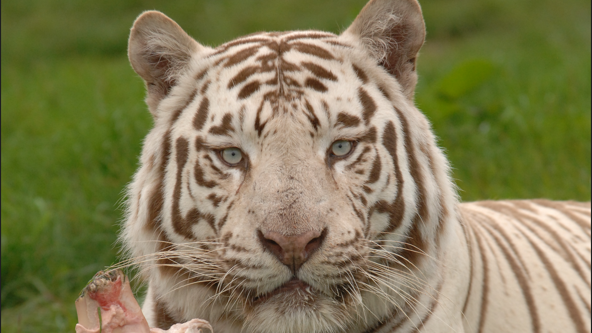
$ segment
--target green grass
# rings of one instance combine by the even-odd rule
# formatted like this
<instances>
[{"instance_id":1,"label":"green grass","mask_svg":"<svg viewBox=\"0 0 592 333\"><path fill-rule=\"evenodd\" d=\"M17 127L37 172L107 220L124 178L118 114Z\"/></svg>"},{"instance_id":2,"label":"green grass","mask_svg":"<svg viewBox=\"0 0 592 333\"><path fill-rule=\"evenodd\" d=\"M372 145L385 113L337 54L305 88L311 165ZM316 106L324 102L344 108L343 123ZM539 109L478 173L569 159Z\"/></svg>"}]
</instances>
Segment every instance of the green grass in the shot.
<instances>
[{"instance_id":1,"label":"green grass","mask_svg":"<svg viewBox=\"0 0 592 333\"><path fill-rule=\"evenodd\" d=\"M214 45L257 30L321 29L337 32L349 25L366 0L302 1L298 0L270 2L249 0L144 2L115 0L88 2L26 0L2 2L1 145L2 150L1 187L1 295L3 332L43 332L72 331L76 321L74 303L77 294L96 271L117 261L116 235L123 212L120 208L123 190L135 170L143 136L151 127L151 118L143 103L144 85L128 65L125 52L129 27L141 10L158 9L168 14L202 43ZM590 200L590 80L590 1L428 0L422 2L429 37L419 59L420 79L416 95L417 104L427 114L450 159L463 199L548 197L554 199Z\"/></svg>"}]
</instances>

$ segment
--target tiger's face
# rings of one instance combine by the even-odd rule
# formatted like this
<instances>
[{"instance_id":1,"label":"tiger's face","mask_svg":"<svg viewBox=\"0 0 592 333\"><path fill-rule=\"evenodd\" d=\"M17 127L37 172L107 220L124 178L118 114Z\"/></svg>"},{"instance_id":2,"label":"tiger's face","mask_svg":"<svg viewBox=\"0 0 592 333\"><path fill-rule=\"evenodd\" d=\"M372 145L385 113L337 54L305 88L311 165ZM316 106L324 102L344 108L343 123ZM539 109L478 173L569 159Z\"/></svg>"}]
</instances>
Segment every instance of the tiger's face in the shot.
<instances>
[{"instance_id":1,"label":"tiger's face","mask_svg":"<svg viewBox=\"0 0 592 333\"><path fill-rule=\"evenodd\" d=\"M140 259L150 284L151 308L153 325L164 326L199 316L230 332L237 326L255 332L329 332L363 327L368 322L405 305L414 290L403 277L427 264L416 252L428 250L445 210L437 176L429 166L444 160L434 143L426 120L413 105L412 98L416 79L415 58L425 34L418 4L413 1L390 2L385 0L370 2L349 29L340 35L314 31L254 34L211 49L198 44L162 13L148 12L139 17L131 31L129 55L133 67L146 81L148 92L147 102L156 124L146 139L142 156L142 165L130 187L130 210L122 238L133 256ZM376 20L377 15L387 15L384 20Z\"/></svg>"}]
</instances>

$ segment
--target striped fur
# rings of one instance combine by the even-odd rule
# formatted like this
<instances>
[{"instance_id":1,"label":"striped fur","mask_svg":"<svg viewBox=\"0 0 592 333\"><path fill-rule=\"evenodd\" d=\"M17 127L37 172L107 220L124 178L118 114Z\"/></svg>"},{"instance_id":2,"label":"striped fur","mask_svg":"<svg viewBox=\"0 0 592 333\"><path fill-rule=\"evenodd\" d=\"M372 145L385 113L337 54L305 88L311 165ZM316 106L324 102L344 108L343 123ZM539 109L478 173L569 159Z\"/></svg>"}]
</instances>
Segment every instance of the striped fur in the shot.
<instances>
[{"instance_id":1,"label":"striped fur","mask_svg":"<svg viewBox=\"0 0 592 333\"><path fill-rule=\"evenodd\" d=\"M139 169L129 187L128 214L121 237L133 264L138 266L150 286L143 309L151 325L167 329L171 324L195 318L207 319L218 333L251 332L590 332L590 204L538 200L459 203L446 159L437 145L426 117L412 103L416 79L415 60L425 34L420 7L414 0L372 0L341 36L319 31L256 33L210 49L192 40L177 24L159 12L145 12L135 23L130 37L129 58L135 70L147 82L147 102L155 124L145 140ZM323 235L322 244L298 270L283 264L264 246L259 235L272 232L288 237L313 232ZM219 152L232 146L241 149L243 160L234 166L224 162ZM333 141L349 140L355 148L345 157L330 154ZM277 292L295 277L308 287L294 291Z\"/></svg>"}]
</instances>

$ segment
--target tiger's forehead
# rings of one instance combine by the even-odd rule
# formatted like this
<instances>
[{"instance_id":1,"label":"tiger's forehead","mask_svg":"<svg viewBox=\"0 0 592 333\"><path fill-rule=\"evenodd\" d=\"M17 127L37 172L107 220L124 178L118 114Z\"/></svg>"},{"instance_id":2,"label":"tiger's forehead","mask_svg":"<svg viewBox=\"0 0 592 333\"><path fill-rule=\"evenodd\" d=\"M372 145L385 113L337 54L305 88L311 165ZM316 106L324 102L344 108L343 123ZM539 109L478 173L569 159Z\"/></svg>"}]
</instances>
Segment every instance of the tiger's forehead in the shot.
<instances>
[{"instance_id":1,"label":"tiger's forehead","mask_svg":"<svg viewBox=\"0 0 592 333\"><path fill-rule=\"evenodd\" d=\"M307 133L299 133L313 136L322 128L327 129L338 120L348 119L347 125L364 124L363 118L355 119L363 113L363 102L360 98L368 95L365 91L361 92L359 87L364 83L358 68L347 59L347 51L353 48L334 34L318 31L281 32L260 33L237 39L210 50L208 54L200 55L190 82L191 89L185 89L185 124L192 122L193 129L217 136L231 136L237 132L249 132L256 137L262 137L272 126L276 131L278 126L306 128Z\"/></svg>"},{"instance_id":2,"label":"tiger's forehead","mask_svg":"<svg viewBox=\"0 0 592 333\"><path fill-rule=\"evenodd\" d=\"M270 33L260 33L241 38L222 45L215 49L207 57L209 61L209 66L199 73L197 77L204 76L211 80L222 89L227 89L223 92L239 101L255 97L255 93L260 92L259 97L264 96L269 99L274 93L280 98L291 100L299 97L308 90L327 92L330 84L338 82L338 74L335 70L343 61L343 57L339 53L339 48L348 48L346 44L338 41L338 36L328 33L316 31L300 31L283 33L274 32Z\"/></svg>"}]
</instances>

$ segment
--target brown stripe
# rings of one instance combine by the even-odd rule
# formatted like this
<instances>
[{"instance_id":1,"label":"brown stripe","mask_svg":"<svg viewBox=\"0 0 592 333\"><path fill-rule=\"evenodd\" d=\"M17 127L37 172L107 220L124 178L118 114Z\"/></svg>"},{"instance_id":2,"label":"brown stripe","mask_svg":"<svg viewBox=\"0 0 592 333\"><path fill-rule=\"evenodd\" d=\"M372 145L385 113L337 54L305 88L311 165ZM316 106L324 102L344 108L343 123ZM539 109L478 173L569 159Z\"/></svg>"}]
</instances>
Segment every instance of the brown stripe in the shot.
<instances>
[{"instance_id":1,"label":"brown stripe","mask_svg":"<svg viewBox=\"0 0 592 333\"><path fill-rule=\"evenodd\" d=\"M203 70L196 75L195 78L196 81L200 81L206 74L208 72L209 68L207 68Z\"/></svg>"},{"instance_id":2,"label":"brown stripe","mask_svg":"<svg viewBox=\"0 0 592 333\"><path fill-rule=\"evenodd\" d=\"M271 78L264 82L265 85L272 85L270 86L278 85L279 80L279 76L277 73Z\"/></svg>"},{"instance_id":3,"label":"brown stripe","mask_svg":"<svg viewBox=\"0 0 592 333\"><path fill-rule=\"evenodd\" d=\"M243 69L228 82L227 88L230 89L246 80L251 76L259 71L260 67L258 66L248 66Z\"/></svg>"},{"instance_id":4,"label":"brown stripe","mask_svg":"<svg viewBox=\"0 0 592 333\"><path fill-rule=\"evenodd\" d=\"M464 214L461 210L460 219L460 224L463 229L464 234L469 256L469 284L467 289L467 293L461 314L465 315L469 301L473 288L473 279L474 253L473 255L474 248L473 246L475 241L472 228L469 224L465 216L465 212Z\"/></svg>"},{"instance_id":5,"label":"brown stripe","mask_svg":"<svg viewBox=\"0 0 592 333\"><path fill-rule=\"evenodd\" d=\"M195 203L195 200L196 196L194 195L192 190L191 189L191 182L186 182L186 189L189 195L193 202L194 201Z\"/></svg>"},{"instance_id":6,"label":"brown stripe","mask_svg":"<svg viewBox=\"0 0 592 333\"><path fill-rule=\"evenodd\" d=\"M529 201L523 200L512 200L510 201L504 201L504 203L511 205L518 208L520 210L525 210L534 214L535 215L539 216L543 215L549 217L555 221L555 226L560 228L569 233L577 237L578 235L573 233L573 231L562 223L567 219L557 219L556 217L541 211L540 206L533 203ZM521 216L525 216L527 215L520 212ZM539 221L542 223L547 224L543 221ZM555 232L553 230L553 235ZM549 228L549 226L546 227Z\"/></svg>"},{"instance_id":7,"label":"brown stripe","mask_svg":"<svg viewBox=\"0 0 592 333\"><path fill-rule=\"evenodd\" d=\"M225 173L213 164L213 162L211 158L207 155L203 158L209 161L210 163L209 167L221 178L225 179L229 177L231 175L226 173Z\"/></svg>"},{"instance_id":8,"label":"brown stripe","mask_svg":"<svg viewBox=\"0 0 592 333\"><path fill-rule=\"evenodd\" d=\"M491 254L490 258L493 263L490 267L490 271L495 272L500 272L499 277L500 275L501 282L503 285L507 285L506 275L506 271L502 269L500 265L504 262L502 258L503 256L496 251L493 250L494 246L494 245L491 244L495 241L490 238L492 237L484 238L484 242L489 249ZM491 266L495 263L495 268Z\"/></svg>"},{"instance_id":9,"label":"brown stripe","mask_svg":"<svg viewBox=\"0 0 592 333\"><path fill-rule=\"evenodd\" d=\"M416 266L419 266L419 262L421 259L426 257L424 254L427 246L426 242L421 231L420 223L424 223L417 214L413 219L411 227L404 242L403 249L400 254Z\"/></svg>"},{"instance_id":10,"label":"brown stripe","mask_svg":"<svg viewBox=\"0 0 592 333\"><path fill-rule=\"evenodd\" d=\"M341 42L334 40L325 40L324 43L329 44L335 46L347 48L354 48L351 45L345 44Z\"/></svg>"},{"instance_id":11,"label":"brown stripe","mask_svg":"<svg viewBox=\"0 0 592 333\"><path fill-rule=\"evenodd\" d=\"M209 87L211 83L210 79L209 81L208 79L203 85L201 89L200 90L200 94L204 95Z\"/></svg>"},{"instance_id":12,"label":"brown stripe","mask_svg":"<svg viewBox=\"0 0 592 333\"><path fill-rule=\"evenodd\" d=\"M513 237L507 233L504 229L499 227L498 223L494 219L489 216L481 214L479 217L485 223L481 223L486 227L489 226L494 229L500 234L501 234L502 238L499 238L492 234L491 235L499 243L499 247L501 248L505 255L510 255L514 253L516 258L512 257L516 265L515 266L520 269L524 274L524 280L528 285L528 280L530 280L530 274L524 261L520 255L521 251L519 250L517 245L512 241L517 237ZM514 227L515 235L524 234L519 228ZM509 247L509 248L502 244L502 239L505 239Z\"/></svg>"},{"instance_id":13,"label":"brown stripe","mask_svg":"<svg viewBox=\"0 0 592 333\"><path fill-rule=\"evenodd\" d=\"M519 252L510 240L511 238L493 221L489 217L482 215L485 219L488 222L481 225L490 230L489 234L496 243L513 271L525 300L527 308L530 314L532 328L535 333L541 332L541 325L539 316L536 305L523 263L518 254ZM507 240L511 250L504 245L503 241L494 231L494 230ZM518 259L517 261L511 254L514 253Z\"/></svg>"},{"instance_id":14,"label":"brown stripe","mask_svg":"<svg viewBox=\"0 0 592 333\"><path fill-rule=\"evenodd\" d=\"M384 87L380 85L379 84L378 88L381 93L387 100L391 101L390 94L388 92L387 88Z\"/></svg>"},{"instance_id":15,"label":"brown stripe","mask_svg":"<svg viewBox=\"0 0 592 333\"><path fill-rule=\"evenodd\" d=\"M238 95L238 99L243 99L248 97L260 89L260 82L255 80L245 85L240 91Z\"/></svg>"},{"instance_id":16,"label":"brown stripe","mask_svg":"<svg viewBox=\"0 0 592 333\"><path fill-rule=\"evenodd\" d=\"M298 39L318 39L331 38L336 37L336 35L328 33L322 32L304 32L306 33L302 33L288 36L282 39L283 42L287 42Z\"/></svg>"},{"instance_id":17,"label":"brown stripe","mask_svg":"<svg viewBox=\"0 0 592 333\"><path fill-rule=\"evenodd\" d=\"M272 37L277 37L285 35L286 34L290 32L284 31L276 31L274 32L265 32L266 35Z\"/></svg>"},{"instance_id":18,"label":"brown stripe","mask_svg":"<svg viewBox=\"0 0 592 333\"><path fill-rule=\"evenodd\" d=\"M355 166L361 162L365 155L365 154L369 153L372 149L371 150L370 146L365 146L362 152L358 155L357 159L350 164L345 167L346 170L350 170L354 168Z\"/></svg>"},{"instance_id":19,"label":"brown stripe","mask_svg":"<svg viewBox=\"0 0 592 333\"><path fill-rule=\"evenodd\" d=\"M156 186L149 197L149 204L148 219L145 223L146 231L153 232L159 230L162 208L164 200L164 178L171 151L170 138L171 132L169 129L162 138L161 155L158 167L157 176L158 182Z\"/></svg>"},{"instance_id":20,"label":"brown stripe","mask_svg":"<svg viewBox=\"0 0 592 333\"><path fill-rule=\"evenodd\" d=\"M360 142L376 143L377 137L377 131L375 126L371 126L363 135L364 136L359 137L358 140Z\"/></svg>"},{"instance_id":21,"label":"brown stripe","mask_svg":"<svg viewBox=\"0 0 592 333\"><path fill-rule=\"evenodd\" d=\"M571 208L574 213L576 213L581 214L587 216L589 219L591 216L592 212L588 209L583 208L576 206L572 207Z\"/></svg>"},{"instance_id":22,"label":"brown stripe","mask_svg":"<svg viewBox=\"0 0 592 333\"><path fill-rule=\"evenodd\" d=\"M315 75L316 77L333 81L337 81L337 77L331 72L320 66L310 62L302 62L301 65L303 66Z\"/></svg>"},{"instance_id":23,"label":"brown stripe","mask_svg":"<svg viewBox=\"0 0 592 333\"><path fill-rule=\"evenodd\" d=\"M325 115L328 120L330 121L332 115L329 110L329 106L326 100L322 99L321 100L321 105L323 109ZM296 104L296 103L291 104L296 107L293 108L296 109L298 108Z\"/></svg>"},{"instance_id":24,"label":"brown stripe","mask_svg":"<svg viewBox=\"0 0 592 333\"><path fill-rule=\"evenodd\" d=\"M218 229L216 230L221 230L227 221L228 215L234 203L234 201L231 201L225 209L227 212L223 218L222 217L218 223Z\"/></svg>"},{"instance_id":25,"label":"brown stripe","mask_svg":"<svg viewBox=\"0 0 592 333\"><path fill-rule=\"evenodd\" d=\"M364 71L354 64L352 64L353 69L356 75L363 83L367 83L368 79L368 78Z\"/></svg>"},{"instance_id":26,"label":"brown stripe","mask_svg":"<svg viewBox=\"0 0 592 333\"><path fill-rule=\"evenodd\" d=\"M592 202L583 202L573 201L569 200L571 201L564 201L564 204L569 204L567 205L575 206L581 208L587 209L589 214L590 212Z\"/></svg>"},{"instance_id":27,"label":"brown stripe","mask_svg":"<svg viewBox=\"0 0 592 333\"><path fill-rule=\"evenodd\" d=\"M293 48L300 52L304 53L321 58L321 59L332 60L334 59L333 55L328 51L321 47L314 45L306 43L299 42L295 42L290 44Z\"/></svg>"},{"instance_id":28,"label":"brown stripe","mask_svg":"<svg viewBox=\"0 0 592 333\"><path fill-rule=\"evenodd\" d=\"M433 298L432 299L430 308L427 313L420 321L420 322L419 326L415 326L415 331L414 329L413 333L417 333L421 331L425 325L429 320L434 312L439 302L440 291L441 291L443 285L444 279L441 279L438 284L438 285L435 290L435 297Z\"/></svg>"},{"instance_id":29,"label":"brown stripe","mask_svg":"<svg viewBox=\"0 0 592 333\"><path fill-rule=\"evenodd\" d=\"M436 235L435 241L438 247L440 247L440 240L442 239L445 228L446 222L448 219L449 214L444 195L443 191L441 189L437 191L438 195L438 223L436 229L437 234ZM432 176L434 181L438 186L438 180L436 176L438 173L436 166L434 163L431 146L425 141L419 145L420 150L426 158L429 172L428 176Z\"/></svg>"},{"instance_id":30,"label":"brown stripe","mask_svg":"<svg viewBox=\"0 0 592 333\"><path fill-rule=\"evenodd\" d=\"M391 205L385 201L379 201L376 205L376 210L380 213L389 213L389 225L385 231L386 233L391 232L400 226L405 210L405 204L402 191L404 182L398 161L397 150L397 138L394 125L392 122L388 122L384 129L383 138L383 145L390 154L395 170L395 175L397 183L396 187L397 193L394 201Z\"/></svg>"},{"instance_id":31,"label":"brown stripe","mask_svg":"<svg viewBox=\"0 0 592 333\"><path fill-rule=\"evenodd\" d=\"M286 59L282 59L282 60L280 63L280 72L284 73L291 72L296 72L301 70L302 69L298 66L285 60Z\"/></svg>"},{"instance_id":32,"label":"brown stripe","mask_svg":"<svg viewBox=\"0 0 592 333\"><path fill-rule=\"evenodd\" d=\"M202 129L207 119L209 111L209 100L205 97L204 97L200 104L200 105L197 112L194 117L193 121L193 125L196 130L199 131Z\"/></svg>"},{"instance_id":33,"label":"brown stripe","mask_svg":"<svg viewBox=\"0 0 592 333\"><path fill-rule=\"evenodd\" d=\"M550 243L545 239L555 239L556 232L548 226L545 222L533 217L527 215L506 203L494 201L478 201L476 204L504 215L511 220L518 220L523 226L527 228L550 247L564 258L566 257L563 249L552 243ZM539 233L541 228L548 233L550 237L545 237ZM530 224L531 222L537 225L540 228L533 228ZM526 207L520 207L524 209Z\"/></svg>"},{"instance_id":34,"label":"brown stripe","mask_svg":"<svg viewBox=\"0 0 592 333\"><path fill-rule=\"evenodd\" d=\"M312 125L313 125L315 131L317 131L320 126L320 122L314 111L314 109L310 104L308 100L305 100L305 108L307 111L307 115L306 113L307 118L311 124Z\"/></svg>"},{"instance_id":35,"label":"brown stripe","mask_svg":"<svg viewBox=\"0 0 592 333\"><path fill-rule=\"evenodd\" d=\"M254 46L246 48L229 57L224 66L226 68L233 66L242 62L246 60L252 56L257 53L261 46L257 45L258 46Z\"/></svg>"},{"instance_id":36,"label":"brown stripe","mask_svg":"<svg viewBox=\"0 0 592 333\"><path fill-rule=\"evenodd\" d=\"M197 89L196 87L185 102L183 106L175 111L171 119L170 125L171 123L171 125L175 123L178 119L183 110L193 101L197 93Z\"/></svg>"},{"instance_id":37,"label":"brown stripe","mask_svg":"<svg viewBox=\"0 0 592 333\"><path fill-rule=\"evenodd\" d=\"M360 194L359 197L360 200L364 206L367 206L367 202L368 204L366 197L362 194Z\"/></svg>"},{"instance_id":38,"label":"brown stripe","mask_svg":"<svg viewBox=\"0 0 592 333\"><path fill-rule=\"evenodd\" d=\"M207 196L208 201L209 199L215 207L218 207L220 203L225 197L220 197L216 195L213 193L212 193Z\"/></svg>"},{"instance_id":39,"label":"brown stripe","mask_svg":"<svg viewBox=\"0 0 592 333\"><path fill-rule=\"evenodd\" d=\"M301 85L294 79L293 78L286 75L282 75L284 76L282 78L285 85L291 87L297 88L301 88ZM280 91L283 95L283 88L281 84L280 87Z\"/></svg>"},{"instance_id":40,"label":"brown stripe","mask_svg":"<svg viewBox=\"0 0 592 333\"><path fill-rule=\"evenodd\" d=\"M482 333L484 331L484 327L487 317L488 302L489 290L489 271L487 258L485 252L483 245L483 239L479 233L481 232L478 228L473 228L476 243L478 244L479 251L481 255L481 260L483 267L482 271L483 277L482 286L481 301L479 318L478 323L478 333Z\"/></svg>"},{"instance_id":41,"label":"brown stripe","mask_svg":"<svg viewBox=\"0 0 592 333\"><path fill-rule=\"evenodd\" d=\"M213 181L209 181L205 180L203 169L201 168L199 161L195 163L194 170L194 176L197 184L200 186L208 188L212 188L218 185L217 183Z\"/></svg>"},{"instance_id":42,"label":"brown stripe","mask_svg":"<svg viewBox=\"0 0 592 333\"><path fill-rule=\"evenodd\" d=\"M581 290L579 290L579 288L577 293L580 299L580 300L585 306L587 310L587 313L590 313L592 309L591 310L591 306L588 300L582 295ZM585 292L588 293L588 291Z\"/></svg>"},{"instance_id":43,"label":"brown stripe","mask_svg":"<svg viewBox=\"0 0 592 333\"><path fill-rule=\"evenodd\" d=\"M214 126L210 128L208 132L211 134L216 135L228 135L231 133L230 132L234 131L234 127L232 125L232 115L231 113L227 113L223 116L222 123L218 126Z\"/></svg>"},{"instance_id":44,"label":"brown stripe","mask_svg":"<svg viewBox=\"0 0 592 333\"><path fill-rule=\"evenodd\" d=\"M556 210L560 212L566 216L580 226L583 231L589 236L591 235L591 223L590 219L585 219L578 216L569 210L560 203L541 199L531 200L535 203L542 206L551 208Z\"/></svg>"},{"instance_id":45,"label":"brown stripe","mask_svg":"<svg viewBox=\"0 0 592 333\"><path fill-rule=\"evenodd\" d=\"M560 246L564 248L568 258L567 262L571 264L572 266L578 273L581 279L587 284L588 288L591 288L591 282L588 278L587 271L583 269L578 263L576 256L575 257L572 251L578 253L572 246L568 246L562 239L560 242ZM588 273L590 269L590 263L585 260L581 257L578 258L582 259L588 266Z\"/></svg>"},{"instance_id":46,"label":"brown stripe","mask_svg":"<svg viewBox=\"0 0 592 333\"><path fill-rule=\"evenodd\" d=\"M365 183L366 184L372 184L378 181L380 177L381 168L381 164L380 155L376 154L368 179Z\"/></svg>"},{"instance_id":47,"label":"brown stripe","mask_svg":"<svg viewBox=\"0 0 592 333\"><path fill-rule=\"evenodd\" d=\"M427 223L429 220L429 213L426 201L426 192L421 167L416 158L415 149L407 120L405 116L396 107L395 109L401 121L409 167L409 171L417 187L417 205L418 213L413 220L413 226L410 233L413 237L408 238L410 244L416 247L415 249L410 246L405 246L407 250L401 253L404 256L410 261L415 263L420 258L417 249L424 250L425 244L420 228L420 223Z\"/></svg>"},{"instance_id":48,"label":"brown stripe","mask_svg":"<svg viewBox=\"0 0 592 333\"><path fill-rule=\"evenodd\" d=\"M157 300L157 298L153 296L154 308L154 319L156 326L154 327L162 329L167 330L173 325L181 320L176 320L170 315L168 309L167 311L166 304L161 300Z\"/></svg>"},{"instance_id":49,"label":"brown stripe","mask_svg":"<svg viewBox=\"0 0 592 333\"><path fill-rule=\"evenodd\" d=\"M264 98L260 103L260 104L257 111L254 126L258 133L258 137L261 137L262 132L267 122L268 121L261 122L261 114L263 109L265 105L266 100Z\"/></svg>"},{"instance_id":50,"label":"brown stripe","mask_svg":"<svg viewBox=\"0 0 592 333\"><path fill-rule=\"evenodd\" d=\"M341 125L344 127L356 127L360 124L360 120L361 119L356 116L351 115L344 112L340 112L337 117L337 120L335 126Z\"/></svg>"},{"instance_id":51,"label":"brown stripe","mask_svg":"<svg viewBox=\"0 0 592 333\"><path fill-rule=\"evenodd\" d=\"M181 137L177 139L175 149L176 153L177 171L176 181L173 194L172 223L175 232L189 239L196 239L192 232L192 225L199 222L201 219L205 219L212 228L215 231L213 214L202 214L195 208L190 209L186 218L182 216L179 205L181 195L182 183L182 172L188 160L189 148L189 144L187 140ZM198 136L197 141L201 140Z\"/></svg>"},{"instance_id":52,"label":"brown stripe","mask_svg":"<svg viewBox=\"0 0 592 333\"><path fill-rule=\"evenodd\" d=\"M317 80L313 78L307 78L304 83L305 87L314 89L315 90L321 92L325 92L328 90L326 86L324 84Z\"/></svg>"},{"instance_id":53,"label":"brown stripe","mask_svg":"<svg viewBox=\"0 0 592 333\"><path fill-rule=\"evenodd\" d=\"M560 277L555 268L542 249L527 236L527 239L541 260L541 261L547 269L551 278L554 282L558 293L562 300L572 321L576 327L577 333L585 333L589 332L586 324L584 318L582 318L582 312L570 295L570 292L565 283Z\"/></svg>"},{"instance_id":54,"label":"brown stripe","mask_svg":"<svg viewBox=\"0 0 592 333\"><path fill-rule=\"evenodd\" d=\"M154 188L149 197L149 204L148 219L146 222L146 229L157 236L157 252L164 252L172 250L171 242L164 231L162 230L160 222L162 217L162 207L164 203L164 178L166 167L168 163L171 152L170 135L170 130L167 131L162 140L161 157L158 167L158 185ZM169 259L160 259L156 262L162 274L173 274L177 272L177 270L169 265L172 263Z\"/></svg>"},{"instance_id":55,"label":"brown stripe","mask_svg":"<svg viewBox=\"0 0 592 333\"><path fill-rule=\"evenodd\" d=\"M526 220L534 222L539 227L543 229L548 233L550 238L556 241L558 246L552 246L533 228L522 220L524 226L530 230L535 235L544 243L550 247L568 263L569 263L576 272L580 275L581 279L587 283L589 288L591 287L590 281L587 277L586 271L582 269L581 265L578 262L578 260L572 251L579 253L572 245L571 243L567 243L563 238L557 237L557 232L543 221L535 218L529 217L527 215L520 213L520 216L524 217ZM523 209L527 209L534 212L534 210L527 201L512 201L513 204ZM590 269L590 263L581 257L577 256L581 259L588 265L588 269ZM568 229L567 231L571 233Z\"/></svg>"},{"instance_id":56,"label":"brown stripe","mask_svg":"<svg viewBox=\"0 0 592 333\"><path fill-rule=\"evenodd\" d=\"M369 123L371 119L374 115L377 109L376 105L374 101L363 88L360 87L358 90L358 97L363 108L363 118L366 125L369 125Z\"/></svg>"},{"instance_id":57,"label":"brown stripe","mask_svg":"<svg viewBox=\"0 0 592 333\"><path fill-rule=\"evenodd\" d=\"M572 268L578 272L584 281L586 281L586 275L579 265L577 260L569 250L574 248L571 244L567 243L561 238L557 237L557 232L551 228L548 224L541 220L525 214L514 208L499 202L489 201L485 201L483 202L478 202L479 205L502 213L521 222L521 225L525 227L544 243L548 246L564 259L568 263L572 265ZM526 201L511 201L511 203L520 208L526 210L534 211ZM548 238L541 235L539 229L543 229L548 235ZM532 227L529 223L534 223L538 228ZM548 240L554 240L557 244L550 243Z\"/></svg>"},{"instance_id":58,"label":"brown stripe","mask_svg":"<svg viewBox=\"0 0 592 333\"><path fill-rule=\"evenodd\" d=\"M270 41L270 39L268 38L241 38L229 42L222 45L216 48L216 52L210 55L209 57L215 56L223 53L236 46L255 43L266 43Z\"/></svg>"},{"instance_id":59,"label":"brown stripe","mask_svg":"<svg viewBox=\"0 0 592 333\"><path fill-rule=\"evenodd\" d=\"M149 196L148 203L148 217L144 223L144 228L150 232L154 232L160 230L160 226L159 223L161 215L163 203L164 201L162 188L163 188L161 179L151 192Z\"/></svg>"},{"instance_id":60,"label":"brown stripe","mask_svg":"<svg viewBox=\"0 0 592 333\"><path fill-rule=\"evenodd\" d=\"M194 238L184 223L184 219L181 214L179 207L179 203L181 195L182 176L182 172L187 162L189 150L189 145L187 140L183 138L178 138L175 146L177 171L176 182L173 195L172 223L175 231L180 234L188 238Z\"/></svg>"},{"instance_id":61,"label":"brown stripe","mask_svg":"<svg viewBox=\"0 0 592 333\"><path fill-rule=\"evenodd\" d=\"M348 197L349 201L350 199L351 206L354 211L356 215L362 223L363 224L367 223L366 222L365 216L358 210L352 200ZM345 260L349 262L349 259Z\"/></svg>"}]
</instances>

